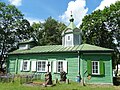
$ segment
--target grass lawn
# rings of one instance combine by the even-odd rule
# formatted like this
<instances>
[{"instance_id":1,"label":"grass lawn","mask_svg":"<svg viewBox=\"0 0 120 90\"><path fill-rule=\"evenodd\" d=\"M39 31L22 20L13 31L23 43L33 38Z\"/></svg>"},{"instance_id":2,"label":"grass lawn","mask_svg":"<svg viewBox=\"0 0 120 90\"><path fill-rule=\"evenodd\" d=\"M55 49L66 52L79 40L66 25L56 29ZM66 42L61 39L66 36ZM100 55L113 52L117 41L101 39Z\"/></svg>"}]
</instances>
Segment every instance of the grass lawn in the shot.
<instances>
[{"instance_id":1,"label":"grass lawn","mask_svg":"<svg viewBox=\"0 0 120 90\"><path fill-rule=\"evenodd\" d=\"M19 81L20 80L15 80L15 82L13 83L0 83L0 90L120 90L120 86L105 85L89 85L83 86L78 83L72 82L69 84L65 84L61 83L56 85L57 86L50 87L36 86L31 86L21 85Z\"/></svg>"}]
</instances>

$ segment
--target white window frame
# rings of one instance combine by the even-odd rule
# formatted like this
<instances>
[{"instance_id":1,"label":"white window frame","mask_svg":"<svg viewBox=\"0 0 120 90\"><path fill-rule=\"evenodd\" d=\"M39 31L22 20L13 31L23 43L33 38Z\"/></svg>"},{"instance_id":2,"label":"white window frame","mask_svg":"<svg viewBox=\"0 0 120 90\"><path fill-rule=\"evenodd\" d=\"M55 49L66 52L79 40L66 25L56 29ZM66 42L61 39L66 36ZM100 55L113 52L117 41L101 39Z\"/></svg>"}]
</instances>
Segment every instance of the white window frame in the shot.
<instances>
[{"instance_id":1,"label":"white window frame","mask_svg":"<svg viewBox=\"0 0 120 90\"><path fill-rule=\"evenodd\" d=\"M92 61L92 75L100 75L100 65L99 65L99 61ZM98 68L96 69L95 65L93 66L93 63L96 63L97 62L97 66ZM93 72L94 70L98 70L97 74L96 72ZM93 68L94 67L94 68Z\"/></svg>"},{"instance_id":2,"label":"white window frame","mask_svg":"<svg viewBox=\"0 0 120 90\"><path fill-rule=\"evenodd\" d=\"M56 73L60 73L58 70L58 63L61 62L63 63L63 67L60 69L64 69L62 70L65 71L67 74L68 72L68 62L65 60L57 60L53 61L53 72Z\"/></svg>"},{"instance_id":3,"label":"white window frame","mask_svg":"<svg viewBox=\"0 0 120 90\"><path fill-rule=\"evenodd\" d=\"M62 69L63 71L63 66L64 68L63 63L64 63L63 60L58 60L60 61L57 61L57 73L60 73L61 71ZM61 66L62 64L62 67L60 66L60 71L58 69L59 69L58 67L59 65L58 66L59 62L62 62Z\"/></svg>"},{"instance_id":4,"label":"white window frame","mask_svg":"<svg viewBox=\"0 0 120 90\"><path fill-rule=\"evenodd\" d=\"M67 41L71 41L71 36L69 34L67 37Z\"/></svg>"},{"instance_id":5,"label":"white window frame","mask_svg":"<svg viewBox=\"0 0 120 90\"><path fill-rule=\"evenodd\" d=\"M29 71L30 69L30 60L23 60L22 62L21 60L22 70L23 71ZM26 65L23 64L26 63Z\"/></svg>"},{"instance_id":6,"label":"white window frame","mask_svg":"<svg viewBox=\"0 0 120 90\"><path fill-rule=\"evenodd\" d=\"M47 72L47 67L48 61L44 60L38 60L37 63L37 72ZM41 65L42 69L40 70L38 70L38 63L41 62L41 64L42 66ZM44 67L45 66L43 71L43 69L42 65L43 67L42 62L46 62L45 63Z\"/></svg>"}]
</instances>

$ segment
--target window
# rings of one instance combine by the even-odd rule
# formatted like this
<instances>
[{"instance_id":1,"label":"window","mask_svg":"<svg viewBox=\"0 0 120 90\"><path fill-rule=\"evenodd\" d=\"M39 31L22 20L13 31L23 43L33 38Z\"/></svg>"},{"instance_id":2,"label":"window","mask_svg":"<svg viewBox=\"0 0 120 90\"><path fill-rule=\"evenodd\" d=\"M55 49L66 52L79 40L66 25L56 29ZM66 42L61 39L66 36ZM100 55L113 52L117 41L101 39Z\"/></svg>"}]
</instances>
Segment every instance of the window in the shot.
<instances>
[{"instance_id":1,"label":"window","mask_svg":"<svg viewBox=\"0 0 120 90\"><path fill-rule=\"evenodd\" d=\"M63 69L63 61L58 61L57 66L57 72L61 72Z\"/></svg>"},{"instance_id":2,"label":"window","mask_svg":"<svg viewBox=\"0 0 120 90\"><path fill-rule=\"evenodd\" d=\"M92 74L100 74L99 69L99 61L92 61Z\"/></svg>"},{"instance_id":3,"label":"window","mask_svg":"<svg viewBox=\"0 0 120 90\"><path fill-rule=\"evenodd\" d=\"M103 60L95 61L87 60L87 73L91 75L105 75L105 64Z\"/></svg>"},{"instance_id":4,"label":"window","mask_svg":"<svg viewBox=\"0 0 120 90\"><path fill-rule=\"evenodd\" d=\"M27 70L27 66L28 62L26 61L24 61L23 64L23 71L26 71Z\"/></svg>"},{"instance_id":5,"label":"window","mask_svg":"<svg viewBox=\"0 0 120 90\"><path fill-rule=\"evenodd\" d=\"M46 61L38 61L37 64L37 72L46 72L47 65Z\"/></svg>"},{"instance_id":6,"label":"window","mask_svg":"<svg viewBox=\"0 0 120 90\"><path fill-rule=\"evenodd\" d=\"M67 38L67 39L69 42L71 38L70 37L69 35Z\"/></svg>"},{"instance_id":7,"label":"window","mask_svg":"<svg viewBox=\"0 0 120 90\"><path fill-rule=\"evenodd\" d=\"M67 63L68 65L67 61L63 60L58 60L60 61L53 61L53 72L56 73L60 73L62 71L60 70L64 70L67 74L67 66L68 68Z\"/></svg>"},{"instance_id":8,"label":"window","mask_svg":"<svg viewBox=\"0 0 120 90\"><path fill-rule=\"evenodd\" d=\"M29 71L30 69L30 61L28 60L22 60L21 63L20 67L20 71Z\"/></svg>"},{"instance_id":9,"label":"window","mask_svg":"<svg viewBox=\"0 0 120 90\"><path fill-rule=\"evenodd\" d=\"M48 61L46 60L35 60L31 61L31 71L43 72L47 72L48 70ZM53 62L49 61L49 66L50 64L49 68L49 72L51 72L51 63Z\"/></svg>"}]
</instances>

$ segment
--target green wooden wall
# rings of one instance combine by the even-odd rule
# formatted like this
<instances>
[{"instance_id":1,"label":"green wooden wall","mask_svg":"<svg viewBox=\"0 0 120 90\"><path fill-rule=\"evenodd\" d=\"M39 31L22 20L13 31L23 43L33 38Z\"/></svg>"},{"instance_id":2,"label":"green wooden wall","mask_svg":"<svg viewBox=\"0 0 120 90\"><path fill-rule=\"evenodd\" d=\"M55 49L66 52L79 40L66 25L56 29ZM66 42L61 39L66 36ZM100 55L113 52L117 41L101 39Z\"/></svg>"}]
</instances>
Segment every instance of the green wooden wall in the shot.
<instances>
[{"instance_id":1,"label":"green wooden wall","mask_svg":"<svg viewBox=\"0 0 120 90\"><path fill-rule=\"evenodd\" d=\"M20 61L25 59L28 60L32 61L35 60L46 60L50 61L59 60L64 60L68 61L68 69L67 78L70 78L68 79L75 81L76 79L77 74L78 76L78 54L76 53L57 53L59 54L53 53L55 54L30 54L26 55L28 54L22 55L9 55L8 60L9 61L8 64L8 72L18 74L32 74L36 72L30 72L32 71L26 72L21 72L20 69ZM58 78L59 80L60 76L59 74L54 74L56 73L50 72L52 73L52 77L53 79ZM44 79L44 77L45 73L39 73L41 74L41 78ZM52 66L52 71L53 69L53 64ZM15 65L13 64L14 62L15 64Z\"/></svg>"},{"instance_id":2,"label":"green wooden wall","mask_svg":"<svg viewBox=\"0 0 120 90\"><path fill-rule=\"evenodd\" d=\"M113 80L112 79L112 64L111 55L109 54L89 54L85 53L87 54L80 53L80 74L83 80L83 76L85 80L85 83L105 83L112 84ZM74 81L76 80L76 76L78 75L78 58L79 60L78 55L78 53L53 53L49 54L32 54L16 55L9 55L8 60L8 72L18 74L32 74L36 72L30 72L32 71L26 72L21 72L20 69L20 61L26 59L31 61L36 60L46 60L50 61L59 60L67 60L68 62L68 71L67 78ZM103 61L105 65L105 75L103 76L98 75L96 76L92 76L90 80L87 79L87 74L88 76L87 72L85 73L85 71L87 70L87 60L91 60L95 61L99 60L103 60ZM58 78L59 80L60 76L59 74L54 74L52 71L52 77L53 79ZM44 77L45 73L39 73L41 74L41 78L44 79ZM52 69L53 71L53 67L52 65ZM84 76L84 72L85 74Z\"/></svg>"},{"instance_id":3,"label":"green wooden wall","mask_svg":"<svg viewBox=\"0 0 120 90\"><path fill-rule=\"evenodd\" d=\"M80 59L81 63L81 68L80 66L81 70L80 68L81 72L81 77L84 78L86 84L87 83L92 83L96 84L99 83L103 83L104 85L104 83L108 84L112 84L113 83L112 76L112 64L111 55L109 54L102 54L98 53L100 54L82 54L81 57L81 61ZM105 75L101 76L103 75L91 75L91 79L89 81L87 77L88 73L86 72L85 74L85 72L87 69L87 60L98 61L98 60L102 60L104 62L105 66Z\"/></svg>"}]
</instances>

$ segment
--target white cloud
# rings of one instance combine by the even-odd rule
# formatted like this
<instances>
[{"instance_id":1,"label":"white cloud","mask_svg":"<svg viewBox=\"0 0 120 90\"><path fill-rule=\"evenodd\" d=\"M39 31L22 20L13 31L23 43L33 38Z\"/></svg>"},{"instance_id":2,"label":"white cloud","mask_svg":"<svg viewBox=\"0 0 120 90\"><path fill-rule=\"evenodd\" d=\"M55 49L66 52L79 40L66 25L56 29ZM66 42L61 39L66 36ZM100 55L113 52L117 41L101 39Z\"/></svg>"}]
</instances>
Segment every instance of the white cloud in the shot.
<instances>
[{"instance_id":1,"label":"white cloud","mask_svg":"<svg viewBox=\"0 0 120 90\"><path fill-rule=\"evenodd\" d=\"M99 10L98 9L102 10L106 7L104 6L109 7L112 3L113 5L116 1L120 1L120 0L102 0L100 4L95 10Z\"/></svg>"},{"instance_id":2,"label":"white cloud","mask_svg":"<svg viewBox=\"0 0 120 90\"><path fill-rule=\"evenodd\" d=\"M22 4L22 0L9 0L10 4L17 6L21 6Z\"/></svg>"},{"instance_id":3,"label":"white cloud","mask_svg":"<svg viewBox=\"0 0 120 90\"><path fill-rule=\"evenodd\" d=\"M77 0L73 1L70 1L68 4L67 10L65 11L63 15L59 16L62 21L67 24L68 24L70 18L71 12L72 11L73 16L75 20L74 21L77 26L79 26L82 22L83 17L85 16L88 10L88 8L86 8L86 1L84 0Z\"/></svg>"},{"instance_id":4,"label":"white cloud","mask_svg":"<svg viewBox=\"0 0 120 90\"><path fill-rule=\"evenodd\" d=\"M31 26L34 22L36 23L40 23L38 22L44 23L44 20L35 18L27 17L25 17L30 23Z\"/></svg>"}]
</instances>

